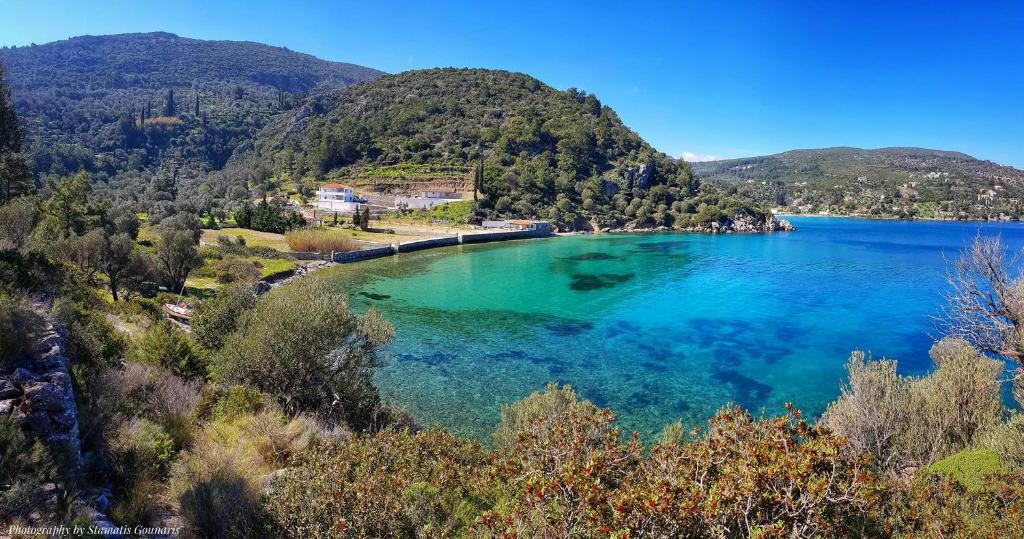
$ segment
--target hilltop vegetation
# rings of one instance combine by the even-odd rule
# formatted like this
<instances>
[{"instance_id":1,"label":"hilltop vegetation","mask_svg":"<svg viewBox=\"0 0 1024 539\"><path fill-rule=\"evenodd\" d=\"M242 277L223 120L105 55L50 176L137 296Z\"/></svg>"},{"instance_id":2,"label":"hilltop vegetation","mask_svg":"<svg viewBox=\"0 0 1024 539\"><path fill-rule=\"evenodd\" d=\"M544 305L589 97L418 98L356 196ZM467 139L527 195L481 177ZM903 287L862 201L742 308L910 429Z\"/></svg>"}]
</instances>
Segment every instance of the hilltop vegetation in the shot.
<instances>
[{"instance_id":1,"label":"hilltop vegetation","mask_svg":"<svg viewBox=\"0 0 1024 539\"><path fill-rule=\"evenodd\" d=\"M623 124L612 109L601 104L597 97L572 88L561 92L523 74L479 69L431 69L381 77L310 101L288 115L279 116L257 137L256 150L260 163L270 169L282 182L300 189L312 179L392 176L403 169L394 165L419 165L410 172L410 180L430 169L464 171L466 185L472 185L478 199L478 218L519 216L549 219L562 229L688 227L724 221L736 214L754 215L763 220L766 216L742 197L727 196L715 189L702 189L687 165L659 153Z\"/></svg>"},{"instance_id":2,"label":"hilltop vegetation","mask_svg":"<svg viewBox=\"0 0 1024 539\"><path fill-rule=\"evenodd\" d=\"M251 42L205 41L161 33L79 37L43 45L0 49L0 57L16 108L26 129L25 151L40 184L79 171L89 172L95 184L113 197L149 207L184 202L200 212L225 199L236 200L248 196L248 185L255 172L243 163L225 173L210 173L224 168L237 147L250 143L259 129L273 116L300 103L306 95L379 76L381 72L355 65L327 61L285 49Z\"/></svg>"},{"instance_id":3,"label":"hilltop vegetation","mask_svg":"<svg viewBox=\"0 0 1024 539\"><path fill-rule=\"evenodd\" d=\"M812 213L854 214L883 217L965 219L1020 219L1024 214L1024 171L976 159L963 153L911 148L886 148L874 150L851 148L829 148L816 150L796 150L773 155L693 164L695 171L703 181L735 187L759 201L791 212Z\"/></svg>"}]
</instances>

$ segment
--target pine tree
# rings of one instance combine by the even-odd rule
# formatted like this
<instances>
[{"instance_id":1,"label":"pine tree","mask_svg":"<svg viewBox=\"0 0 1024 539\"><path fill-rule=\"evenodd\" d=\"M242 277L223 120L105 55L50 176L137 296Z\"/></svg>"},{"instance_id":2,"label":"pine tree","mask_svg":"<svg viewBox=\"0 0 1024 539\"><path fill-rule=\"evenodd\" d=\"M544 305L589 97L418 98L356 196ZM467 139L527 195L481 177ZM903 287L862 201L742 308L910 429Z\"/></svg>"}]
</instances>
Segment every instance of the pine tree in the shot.
<instances>
[{"instance_id":1,"label":"pine tree","mask_svg":"<svg viewBox=\"0 0 1024 539\"><path fill-rule=\"evenodd\" d=\"M0 204L5 203L14 197L28 193L34 188L31 170L25 157L20 153L23 139L23 135L10 94L3 75L3 68L0 64Z\"/></svg>"},{"instance_id":2,"label":"pine tree","mask_svg":"<svg viewBox=\"0 0 1024 539\"><path fill-rule=\"evenodd\" d=\"M175 116L175 111L174 94L173 89L170 89L168 93L165 109L164 116L169 117Z\"/></svg>"}]
</instances>

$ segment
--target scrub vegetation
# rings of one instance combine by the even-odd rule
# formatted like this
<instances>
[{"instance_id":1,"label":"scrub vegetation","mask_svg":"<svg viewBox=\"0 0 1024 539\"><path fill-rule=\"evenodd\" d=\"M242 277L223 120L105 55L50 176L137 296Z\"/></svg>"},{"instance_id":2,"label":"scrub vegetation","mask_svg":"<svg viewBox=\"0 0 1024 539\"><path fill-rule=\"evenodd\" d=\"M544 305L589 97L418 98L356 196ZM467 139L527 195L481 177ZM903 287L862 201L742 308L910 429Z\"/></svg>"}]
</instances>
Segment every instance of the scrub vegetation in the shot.
<instances>
[{"instance_id":1,"label":"scrub vegetation","mask_svg":"<svg viewBox=\"0 0 1024 539\"><path fill-rule=\"evenodd\" d=\"M569 386L553 384L503 409L492 440L470 440L418 424L411 414L382 398L373 380L396 329L374 311L353 313L343 292L309 276L268 291L254 284L267 265L291 262L281 251L226 237L201 246L202 230L217 227L216 208L184 204L186 198L106 196L139 167L71 172L52 165L32 174L19 122L5 90L0 86L0 171L4 186L0 215L0 523L87 525L97 514L123 526L179 525L191 537L1024 537L1024 372L1006 370L1004 360L1019 367L1024 331L1024 284L999 243L976 243L951 270L946 335L930 351L935 369L925 377L901 377L895 361L852 355L840 396L818 421L804 417L795 405L761 416L727 405L704 425L667 424L661 439L644 441L618 429L613 412L582 399ZM747 209L748 199L699 186L687 166L656 154L591 95L553 90L526 76L477 70L441 70L384 77L305 110L314 116L293 137L261 139L269 165L279 172L330 175L354 163L381 165L394 156L423 163L484 161L477 187L479 216L516 213L548 217L565 226L594 218L609 226L685 225ZM45 437L46 415L24 414L26 401L47 397L32 372L59 341L68 371L59 375L73 393L79 454ZM164 316L168 303L192 305L191 332ZM353 114L356 98L381 105L377 115ZM201 291L188 284L198 278L217 281L217 289ZM142 123L146 130L178 124L148 117ZM177 101L168 98L164 117L176 116ZM49 323L64 331L41 341ZM1018 406L1003 402L1007 386ZM449 217L468 213L459 205Z\"/></svg>"}]
</instances>

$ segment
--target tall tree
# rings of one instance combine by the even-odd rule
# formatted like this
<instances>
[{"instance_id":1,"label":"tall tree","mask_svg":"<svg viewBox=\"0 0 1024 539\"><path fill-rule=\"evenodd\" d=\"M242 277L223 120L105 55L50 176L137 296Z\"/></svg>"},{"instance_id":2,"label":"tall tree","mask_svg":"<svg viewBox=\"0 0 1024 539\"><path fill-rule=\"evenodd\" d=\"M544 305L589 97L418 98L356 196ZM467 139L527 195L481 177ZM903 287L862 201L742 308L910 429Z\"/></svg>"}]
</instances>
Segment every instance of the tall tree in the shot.
<instances>
[{"instance_id":1,"label":"tall tree","mask_svg":"<svg viewBox=\"0 0 1024 539\"><path fill-rule=\"evenodd\" d=\"M163 275L164 283L171 291L180 293L190 273L202 263L197 250L199 239L202 233L198 219L188 214L179 214L174 217L166 220L160 224L160 236L156 244L158 264Z\"/></svg>"},{"instance_id":2,"label":"tall tree","mask_svg":"<svg viewBox=\"0 0 1024 539\"><path fill-rule=\"evenodd\" d=\"M165 106L164 116L169 117L175 116L175 111L174 94L173 89L168 90L168 94Z\"/></svg>"},{"instance_id":3,"label":"tall tree","mask_svg":"<svg viewBox=\"0 0 1024 539\"><path fill-rule=\"evenodd\" d=\"M21 153L21 147L23 139L23 133L16 114L9 90L4 79L3 66L0 64L0 205L17 196L30 192L33 187L31 171L25 158Z\"/></svg>"}]
</instances>

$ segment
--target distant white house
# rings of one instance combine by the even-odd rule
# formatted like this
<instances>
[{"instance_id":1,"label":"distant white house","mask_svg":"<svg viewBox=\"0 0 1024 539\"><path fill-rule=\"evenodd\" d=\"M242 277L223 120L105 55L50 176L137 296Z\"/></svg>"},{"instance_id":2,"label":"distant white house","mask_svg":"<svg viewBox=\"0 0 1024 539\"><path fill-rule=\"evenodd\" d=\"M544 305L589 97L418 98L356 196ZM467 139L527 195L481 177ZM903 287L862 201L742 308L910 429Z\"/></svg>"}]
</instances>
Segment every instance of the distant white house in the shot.
<instances>
[{"instance_id":1,"label":"distant white house","mask_svg":"<svg viewBox=\"0 0 1024 539\"><path fill-rule=\"evenodd\" d=\"M444 191L423 191L420 196L399 196L395 198L395 206L410 209L427 209L452 202L462 201L460 193Z\"/></svg>"},{"instance_id":2,"label":"distant white house","mask_svg":"<svg viewBox=\"0 0 1024 539\"><path fill-rule=\"evenodd\" d=\"M505 229L523 231L531 231L545 233L551 233L551 224L545 221L527 220L484 220L481 225L485 229Z\"/></svg>"},{"instance_id":3,"label":"distant white house","mask_svg":"<svg viewBox=\"0 0 1024 539\"><path fill-rule=\"evenodd\" d=\"M327 211L338 212L351 212L356 210L359 205L359 199L354 193L351 187L342 184L334 183L328 183L321 186L318 190L318 209Z\"/></svg>"}]
</instances>

